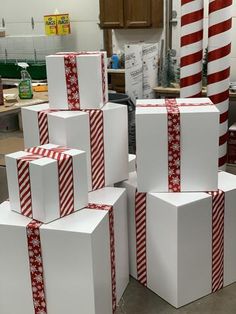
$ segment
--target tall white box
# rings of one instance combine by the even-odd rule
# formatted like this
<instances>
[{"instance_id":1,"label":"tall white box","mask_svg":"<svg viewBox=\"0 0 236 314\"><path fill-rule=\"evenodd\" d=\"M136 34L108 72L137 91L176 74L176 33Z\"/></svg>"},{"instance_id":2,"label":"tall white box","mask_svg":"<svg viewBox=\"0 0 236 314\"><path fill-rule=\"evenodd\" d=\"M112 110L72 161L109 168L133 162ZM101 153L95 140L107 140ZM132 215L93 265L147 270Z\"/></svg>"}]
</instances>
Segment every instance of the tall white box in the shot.
<instances>
[{"instance_id":1,"label":"tall white box","mask_svg":"<svg viewBox=\"0 0 236 314\"><path fill-rule=\"evenodd\" d=\"M101 205L112 206L114 215L115 255L115 281L116 303L118 303L129 281L128 259L127 222L127 213L126 194L124 189L107 188L91 193L89 198L91 203L98 203L97 208L92 209L86 208L71 215L55 221L49 224L39 226L35 237L40 242L44 285L47 313L55 313L59 314L70 313L76 313L78 309L82 309L83 314L112 314L113 301L112 296L112 286L113 282L111 274L111 240L109 211L101 208ZM31 279L29 253L31 258L35 257L28 245L28 239L31 235L28 229L31 219L18 214L11 211L9 202L5 202L0 207L0 247L1 251L0 268L0 291L1 295L0 302L1 314L16 313L33 314L34 310ZM38 271L37 267L33 271Z\"/></svg>"},{"instance_id":2,"label":"tall white box","mask_svg":"<svg viewBox=\"0 0 236 314\"><path fill-rule=\"evenodd\" d=\"M175 155L171 156L168 142L173 139L173 135L169 133L169 126L167 110L164 99L158 100L138 100L137 104L136 113L137 168L138 176L138 190L141 192L169 192L169 177L175 181L175 174L171 174L172 169L170 165L172 163L174 167L179 167L177 180L180 186L180 191L185 192L212 191L217 190L218 153L219 115L219 111L212 104L208 98L194 99L177 99L177 104L179 111L179 116L180 122L179 127L174 117L173 129L178 128L180 133L177 148L173 145L172 150L176 151L180 150L180 159L175 158ZM203 104L210 104L206 106Z\"/></svg>"},{"instance_id":3,"label":"tall white box","mask_svg":"<svg viewBox=\"0 0 236 314\"><path fill-rule=\"evenodd\" d=\"M205 193L146 193L146 212L142 219L143 223L141 235L145 234L146 245L143 250L147 252L145 261L147 286L150 289L172 305L178 308L207 295L211 293L213 288L213 274L215 261L224 266L218 269L216 278L221 278L221 270L223 274L222 286L230 285L236 281L236 249L235 245L236 237L236 207L235 203L236 191L236 176L223 172L219 172L219 189L224 193L224 215L213 234L213 225L217 225L217 220L221 215L222 207L213 220L214 211L212 195ZM137 188L137 180L136 173L131 173L128 181L123 182L120 186L125 187L128 195L128 205L130 273L135 278L141 278L137 267L138 249L138 243L140 236L137 223L138 206L135 210L135 195ZM223 251L222 260L218 258ZM223 229L222 237L218 236ZM213 257L216 252L218 256ZM219 201L218 206L222 206ZM217 239L215 244L213 239ZM223 242L223 250L221 245Z\"/></svg>"},{"instance_id":4,"label":"tall white box","mask_svg":"<svg viewBox=\"0 0 236 314\"><path fill-rule=\"evenodd\" d=\"M73 108L88 109L100 109L108 100L107 56L106 52L86 52L84 53L64 54L51 55L46 57L47 76L50 108L57 109L69 109Z\"/></svg>"},{"instance_id":5,"label":"tall white box","mask_svg":"<svg viewBox=\"0 0 236 314\"><path fill-rule=\"evenodd\" d=\"M92 210L82 210L74 214L40 227L40 234L43 263L44 282L46 297L47 313L55 313L59 314L70 313L75 313L82 308L84 314L112 314L112 304L110 262L109 228L108 213L104 211ZM1 279L0 284L0 291L1 295L0 302L1 314L18 313L31 314L35 312L33 302L30 267L29 262L29 249L27 243L26 229L31 220L28 218L11 211L9 203L5 202L0 207L0 247L1 251L0 268Z\"/></svg>"},{"instance_id":6,"label":"tall white box","mask_svg":"<svg viewBox=\"0 0 236 314\"><path fill-rule=\"evenodd\" d=\"M57 112L48 115L49 127L49 138L50 142L65 146L72 147L76 149L81 149L87 153L87 166L89 191L96 189L97 183L96 177L93 176L94 171L92 165L92 143L95 143L95 150L97 149L98 153L102 146L104 151L104 172L99 174L105 177L105 187L129 178L128 177L128 133L127 110L126 106L110 103L109 103L102 108L103 118L103 134L100 142L93 142L90 130L91 128L95 128L101 124L89 118L89 112Z\"/></svg>"},{"instance_id":7,"label":"tall white box","mask_svg":"<svg viewBox=\"0 0 236 314\"><path fill-rule=\"evenodd\" d=\"M31 161L25 160L23 165L19 165L19 161L23 158L33 156L34 154L24 151L13 153L5 156L8 183L9 197L12 210L42 222L47 223L87 206L88 202L87 168L85 152L73 149L69 149L64 152L67 164L66 169L63 164L61 169L58 159L45 157L42 155L38 158ZM37 148L47 150L58 148L58 145L47 144ZM65 176L65 180L59 176Z\"/></svg>"}]
</instances>

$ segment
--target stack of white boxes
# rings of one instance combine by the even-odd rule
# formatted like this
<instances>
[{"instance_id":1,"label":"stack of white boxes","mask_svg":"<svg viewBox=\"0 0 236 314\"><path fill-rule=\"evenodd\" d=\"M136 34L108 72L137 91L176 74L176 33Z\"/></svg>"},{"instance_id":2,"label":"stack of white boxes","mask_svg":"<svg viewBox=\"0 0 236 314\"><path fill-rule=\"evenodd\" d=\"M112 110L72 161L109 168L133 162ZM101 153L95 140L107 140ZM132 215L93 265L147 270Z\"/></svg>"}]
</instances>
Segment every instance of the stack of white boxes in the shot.
<instances>
[{"instance_id":1,"label":"stack of white boxes","mask_svg":"<svg viewBox=\"0 0 236 314\"><path fill-rule=\"evenodd\" d=\"M6 156L9 196L10 200L0 205L0 248L1 252L0 265L0 314L14 313L37 314L59 314L80 312L84 314L109 314L113 313L129 281L127 215L127 200L125 188L113 188L115 183L128 179L129 168L128 157L127 107L121 105L108 103L107 72L106 53L89 52L85 53L65 53L47 57L47 66L50 103L24 108L22 112L25 146L26 150ZM134 157L130 156L131 169L134 169Z\"/></svg>"},{"instance_id":2,"label":"stack of white boxes","mask_svg":"<svg viewBox=\"0 0 236 314\"><path fill-rule=\"evenodd\" d=\"M219 113L215 106L206 98L199 99L153 100L137 100L136 117L137 164L137 172L131 173L128 181L122 182L119 186L126 188L128 195L128 216L130 271L132 276L172 305L178 308L231 284L236 281L236 203L236 176L223 172L218 172L218 147Z\"/></svg>"}]
</instances>

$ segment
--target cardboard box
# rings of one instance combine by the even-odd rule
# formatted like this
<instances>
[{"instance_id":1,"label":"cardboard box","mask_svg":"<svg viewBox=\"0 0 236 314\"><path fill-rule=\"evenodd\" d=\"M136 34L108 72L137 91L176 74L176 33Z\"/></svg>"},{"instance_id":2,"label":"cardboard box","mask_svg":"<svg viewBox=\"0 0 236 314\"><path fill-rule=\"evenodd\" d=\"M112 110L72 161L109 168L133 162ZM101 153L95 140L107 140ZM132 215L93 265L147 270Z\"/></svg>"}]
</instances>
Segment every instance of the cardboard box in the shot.
<instances>
[{"instance_id":1,"label":"cardboard box","mask_svg":"<svg viewBox=\"0 0 236 314\"><path fill-rule=\"evenodd\" d=\"M29 172L25 173L21 171L18 165L18 161L23 157L32 156L32 153L22 151L6 155L6 164L9 194L11 209L17 212L33 218L44 223L48 223L70 213L85 207L88 203L88 192L87 175L86 156L85 152L72 149L65 151L66 156L72 156L72 173L70 176L70 168L66 168L63 174L67 180L60 182L59 173L60 166L57 159L40 157L36 160L30 161L28 166ZM48 144L39 147L47 150L59 147L57 145ZM70 204L68 200L64 198L65 195L72 196L75 200ZM68 185L69 177L71 180L71 185ZM25 191L27 191L28 198L26 200ZM25 163L23 169L27 171ZM22 189L24 185L24 192Z\"/></svg>"},{"instance_id":2,"label":"cardboard box","mask_svg":"<svg viewBox=\"0 0 236 314\"><path fill-rule=\"evenodd\" d=\"M103 125L104 163L105 174L101 173L99 174L105 177L105 187L127 179L128 177L128 134L127 109L125 106L111 103L109 103L102 108L103 116ZM81 149L87 153L87 166L89 191L96 189L96 185L92 179L92 171L91 160L92 162L89 113L80 111L75 112L71 111L63 112L64 111L48 114L49 128L49 141L64 146L72 147L76 149ZM93 122L93 127L97 127L97 121ZM103 147L96 144L98 148ZM99 144L102 145L102 140Z\"/></svg>"},{"instance_id":3,"label":"cardboard box","mask_svg":"<svg viewBox=\"0 0 236 314\"><path fill-rule=\"evenodd\" d=\"M78 308L83 309L83 314L112 314L111 253L109 211L100 209L84 209L71 215L48 224L40 226L39 231L41 246L41 253L43 264L43 276L46 295L46 302L48 313L55 313L60 314L77 312ZM1 251L0 268L1 283L0 288L1 297L0 302L1 314L14 313L20 312L26 314L34 313L29 263L29 251L27 243L26 228L32 220L11 211L9 202L5 202L0 207L0 247ZM123 189L107 188L90 194L90 202L107 203L113 207L114 216L116 277L116 302L118 303L128 283L128 267L126 194Z\"/></svg>"},{"instance_id":4,"label":"cardboard box","mask_svg":"<svg viewBox=\"0 0 236 314\"><path fill-rule=\"evenodd\" d=\"M236 123L229 128L228 151L228 163L231 164L236 164Z\"/></svg>"},{"instance_id":5,"label":"cardboard box","mask_svg":"<svg viewBox=\"0 0 236 314\"><path fill-rule=\"evenodd\" d=\"M55 55L46 56L47 76L50 108L55 109L72 109L76 108L85 109L100 109L107 103L108 99L107 57L106 52L90 52L86 53L75 53L71 55L72 57L71 61L67 64L66 55L61 54Z\"/></svg>"},{"instance_id":6,"label":"cardboard box","mask_svg":"<svg viewBox=\"0 0 236 314\"><path fill-rule=\"evenodd\" d=\"M193 104L193 106L179 106L180 118L180 138L177 149L180 151L180 164L179 169L180 191L184 192L199 191L212 191L217 190L218 155L219 139L219 111L212 104L208 98L204 98L196 99L177 99L177 104ZM168 133L167 112L164 99L160 100L138 100L136 114L136 130L137 154L138 190L141 192L169 192L169 187L168 176L170 175L169 166L171 156L168 156L168 141L171 137ZM178 160L173 158L173 165ZM209 106L201 105L209 102Z\"/></svg>"},{"instance_id":7,"label":"cardboard box","mask_svg":"<svg viewBox=\"0 0 236 314\"><path fill-rule=\"evenodd\" d=\"M213 209L212 196L207 193L148 193L146 196L146 218L143 219L143 231L146 236L146 273L147 287L157 294L172 305L177 308L185 305L209 294L212 292L212 274L213 270L212 263L213 256L212 251L214 244L212 240L213 236L213 227L212 223L213 217ZM220 230L223 230L224 243L223 248L220 252L224 252L223 257L223 286L230 285L236 281L236 249L235 245L236 237L236 207L235 203L236 193L236 176L223 172L219 172L219 189L223 191L225 199L224 210L224 225L224 229L220 229L223 225L219 223L216 235L220 235ZM140 239L137 234L138 231L136 222L135 197L137 186L137 180L136 173L131 173L128 181L122 183L121 186L126 188L128 196L128 205L130 273L133 277L137 279L139 275L137 269L137 245L136 238ZM215 248L219 249L220 239Z\"/></svg>"}]
</instances>

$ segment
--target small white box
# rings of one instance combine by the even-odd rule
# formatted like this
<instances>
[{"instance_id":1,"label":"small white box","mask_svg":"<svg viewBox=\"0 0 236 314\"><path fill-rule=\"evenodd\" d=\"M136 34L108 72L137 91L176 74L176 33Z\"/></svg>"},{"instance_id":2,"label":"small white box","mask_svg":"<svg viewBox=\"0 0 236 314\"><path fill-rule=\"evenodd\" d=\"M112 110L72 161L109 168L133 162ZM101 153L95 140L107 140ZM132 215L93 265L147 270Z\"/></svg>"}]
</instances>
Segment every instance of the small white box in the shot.
<instances>
[{"instance_id":1,"label":"small white box","mask_svg":"<svg viewBox=\"0 0 236 314\"><path fill-rule=\"evenodd\" d=\"M147 287L169 303L177 308L185 305L209 294L212 292L212 196L207 193L148 193L146 197L146 239ZM236 176L223 172L219 172L219 189L225 193L224 242L224 286L230 285L236 281L236 249L235 245L236 237L236 207L235 203L236 193ZM137 178L136 173L131 173L128 181L121 183L120 186L125 187L128 195L128 216L130 270L131 275L137 279L136 223L135 216L135 195L137 187Z\"/></svg>"},{"instance_id":2,"label":"small white box","mask_svg":"<svg viewBox=\"0 0 236 314\"><path fill-rule=\"evenodd\" d=\"M60 218L60 205L59 182L58 164L57 160L49 158L44 158L42 155L42 158L30 162L29 166L30 184L30 194L31 204L30 209L33 218L44 223L48 223L56 219ZM73 180L74 210L78 210L85 207L88 203L87 171L86 158L85 152L71 149L64 153L72 157L73 173ZM22 213L22 209L20 196L19 177L17 163L18 159L33 154L21 151L19 152L6 155L6 164L9 194L11 209L19 213ZM46 149L57 148L57 145L47 144L39 147Z\"/></svg>"},{"instance_id":3,"label":"small white box","mask_svg":"<svg viewBox=\"0 0 236 314\"><path fill-rule=\"evenodd\" d=\"M219 111L212 104L208 98L194 99L177 99L177 104L188 103L194 106L179 106L180 116L180 170L181 192L187 192L212 191L217 190L218 153L219 145ZM138 182L138 190L141 192L169 192L168 179L168 128L167 109L165 106L165 100L137 100L136 119L137 162ZM206 103L210 106L201 106Z\"/></svg>"},{"instance_id":4,"label":"small white box","mask_svg":"<svg viewBox=\"0 0 236 314\"><path fill-rule=\"evenodd\" d=\"M79 93L79 99L80 109L97 109L102 108L104 104L108 101L108 88L107 65L107 56L106 52L96 52L90 53L80 53L76 56L77 78ZM65 71L65 63L64 59L65 55L61 54L56 55L51 55L46 57L48 88L50 108L57 109L68 109L68 98L67 83ZM75 73L71 73L72 77Z\"/></svg>"},{"instance_id":5,"label":"small white box","mask_svg":"<svg viewBox=\"0 0 236 314\"><path fill-rule=\"evenodd\" d=\"M104 149L105 171L105 186L108 186L126 179L128 178L128 133L127 110L126 106L110 103L109 103L102 108L103 114L103 135ZM93 189L92 185L91 170L91 148L90 131L89 114L86 112L76 111L65 112L60 112L52 113L48 115L49 127L49 139L51 143L55 143L64 146L72 147L76 149L81 149L87 153L87 167L89 192Z\"/></svg>"},{"instance_id":6,"label":"small white box","mask_svg":"<svg viewBox=\"0 0 236 314\"><path fill-rule=\"evenodd\" d=\"M40 233L43 262L44 281L46 293L46 300L48 313L55 313L59 314L72 313L76 313L79 309L83 309L83 314L112 314L112 303L110 263L109 225L108 214L106 211L91 210L86 209L75 213L62 219L57 220L49 224L40 226ZM18 313L30 314L34 313L29 263L29 256L26 233L26 228L31 220L10 210L10 204L7 201L0 206L0 247L1 251L0 268L0 291L1 295L0 302L1 314Z\"/></svg>"}]
</instances>

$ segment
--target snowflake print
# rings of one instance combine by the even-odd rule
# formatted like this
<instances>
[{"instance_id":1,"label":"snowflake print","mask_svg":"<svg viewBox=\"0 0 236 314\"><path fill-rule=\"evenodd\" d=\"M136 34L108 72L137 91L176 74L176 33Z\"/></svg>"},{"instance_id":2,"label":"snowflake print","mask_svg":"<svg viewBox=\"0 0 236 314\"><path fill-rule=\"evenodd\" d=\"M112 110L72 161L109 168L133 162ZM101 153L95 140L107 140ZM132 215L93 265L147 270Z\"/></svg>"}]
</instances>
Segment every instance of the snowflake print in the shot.
<instances>
[{"instance_id":1,"label":"snowflake print","mask_svg":"<svg viewBox=\"0 0 236 314\"><path fill-rule=\"evenodd\" d=\"M74 75L70 77L70 83L73 84L71 85L76 84L77 80L76 76Z\"/></svg>"}]
</instances>

